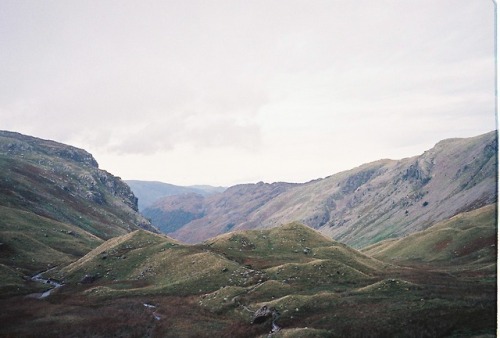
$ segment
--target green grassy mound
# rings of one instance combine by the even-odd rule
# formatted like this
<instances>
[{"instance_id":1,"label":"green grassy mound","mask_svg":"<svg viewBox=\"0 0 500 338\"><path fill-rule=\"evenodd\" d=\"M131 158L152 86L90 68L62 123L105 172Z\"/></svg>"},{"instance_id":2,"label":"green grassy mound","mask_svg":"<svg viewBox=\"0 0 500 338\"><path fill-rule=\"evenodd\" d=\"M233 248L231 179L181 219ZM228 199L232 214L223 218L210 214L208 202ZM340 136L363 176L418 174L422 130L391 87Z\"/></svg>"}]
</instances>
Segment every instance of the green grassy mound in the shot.
<instances>
[{"instance_id":1,"label":"green grassy mound","mask_svg":"<svg viewBox=\"0 0 500 338\"><path fill-rule=\"evenodd\" d=\"M408 236L402 239L382 242L369 247L362 251L366 254L381 259L397 261L410 261L439 262L452 265L473 264L471 265L490 264L496 262L497 252L497 227L496 216L497 210L496 205L489 205L473 211L459 214L448 220L440 222L425 230Z\"/></svg>"}]
</instances>

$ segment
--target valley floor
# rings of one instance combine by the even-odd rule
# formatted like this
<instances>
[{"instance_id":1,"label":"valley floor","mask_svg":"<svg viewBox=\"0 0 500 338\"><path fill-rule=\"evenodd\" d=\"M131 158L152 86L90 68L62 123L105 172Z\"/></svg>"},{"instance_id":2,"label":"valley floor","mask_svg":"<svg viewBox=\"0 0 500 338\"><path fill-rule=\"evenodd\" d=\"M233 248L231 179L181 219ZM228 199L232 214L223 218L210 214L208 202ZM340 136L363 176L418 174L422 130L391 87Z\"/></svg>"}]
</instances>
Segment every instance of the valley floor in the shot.
<instances>
[{"instance_id":1,"label":"valley floor","mask_svg":"<svg viewBox=\"0 0 500 338\"><path fill-rule=\"evenodd\" d=\"M497 297L496 270L458 270L452 267L440 267L414 263L411 265L387 268L367 281L343 285L320 285L303 289L299 283L291 283L286 286L287 291L274 290L276 294L265 291L259 292L258 285L250 289L245 289L236 297L229 287L223 288L211 294L196 294L181 296L170 294L156 294L123 296L110 298L94 298L83 292L95 285L83 285L63 286L44 299L37 299L32 296L17 296L0 300L0 337L267 337L271 328L270 320L261 324L251 324L253 312L264 304L276 305L282 316L275 322L283 329L271 337L495 337L497 321Z\"/></svg>"}]
</instances>

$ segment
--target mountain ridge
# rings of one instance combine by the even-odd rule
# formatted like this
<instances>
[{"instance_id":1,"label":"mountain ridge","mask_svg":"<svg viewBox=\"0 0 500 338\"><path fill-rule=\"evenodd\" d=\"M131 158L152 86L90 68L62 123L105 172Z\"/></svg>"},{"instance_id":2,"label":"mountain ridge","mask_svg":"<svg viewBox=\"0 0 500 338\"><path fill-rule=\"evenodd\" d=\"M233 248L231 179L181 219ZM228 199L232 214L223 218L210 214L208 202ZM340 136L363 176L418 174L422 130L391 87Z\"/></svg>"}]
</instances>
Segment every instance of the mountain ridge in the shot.
<instances>
[{"instance_id":1,"label":"mountain ridge","mask_svg":"<svg viewBox=\"0 0 500 338\"><path fill-rule=\"evenodd\" d=\"M182 186L156 181L128 180L123 181L128 184L138 199L138 209L142 212L149 207L162 198L174 195L178 195L194 193L205 196L215 193L224 191L225 187L217 187L205 185Z\"/></svg>"},{"instance_id":2,"label":"mountain ridge","mask_svg":"<svg viewBox=\"0 0 500 338\"><path fill-rule=\"evenodd\" d=\"M103 239L127 232L135 228L143 228L153 231L158 231L138 212L137 199L131 190L120 178L100 169L97 162L91 154L82 149L52 141L7 131L0 131L0 167L2 171L2 178L0 182L0 205L32 212L41 216L48 217L60 222L73 224ZM101 206L98 210L95 205Z\"/></svg>"},{"instance_id":3,"label":"mountain ridge","mask_svg":"<svg viewBox=\"0 0 500 338\"><path fill-rule=\"evenodd\" d=\"M440 141L432 148L419 155L397 160L384 159L365 164L327 177L300 184L284 183L267 183L247 184L230 187L223 192L203 198L201 217L196 217L168 234L182 241L195 243L228 231L242 229L267 228L294 221L298 221L319 230L330 237L358 248L389 238L401 237L426 228L436 221L442 220L464 211L472 210L497 201L496 191L497 179L497 130L470 138L455 138ZM157 217L161 217L162 211L158 206L155 210ZM180 202L178 210L188 209L189 205L184 206ZM174 203L175 197L170 197L170 202ZM176 211L171 209L167 213Z\"/></svg>"}]
</instances>

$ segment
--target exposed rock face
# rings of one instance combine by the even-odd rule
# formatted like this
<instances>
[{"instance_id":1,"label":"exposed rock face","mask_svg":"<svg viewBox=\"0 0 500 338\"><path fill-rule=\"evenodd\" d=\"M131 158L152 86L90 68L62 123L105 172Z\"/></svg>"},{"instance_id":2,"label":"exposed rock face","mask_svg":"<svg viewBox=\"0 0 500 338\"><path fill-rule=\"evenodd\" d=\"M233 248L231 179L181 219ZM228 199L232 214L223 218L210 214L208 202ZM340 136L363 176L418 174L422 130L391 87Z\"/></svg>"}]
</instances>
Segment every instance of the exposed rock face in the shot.
<instances>
[{"instance_id":1,"label":"exposed rock face","mask_svg":"<svg viewBox=\"0 0 500 338\"><path fill-rule=\"evenodd\" d=\"M259 309L255 312L252 320L252 324L259 324L264 322L270 318L273 318L273 320L277 319L279 317L279 313L278 312L275 308L264 305Z\"/></svg>"},{"instance_id":2,"label":"exposed rock face","mask_svg":"<svg viewBox=\"0 0 500 338\"><path fill-rule=\"evenodd\" d=\"M279 319L280 315L279 311L278 311L273 307L269 307L265 305L259 309L255 312L251 323L254 324L258 324L265 323L268 319L272 318L271 330L270 333L275 333L281 330L281 327L276 324L276 321Z\"/></svg>"},{"instance_id":3,"label":"exposed rock face","mask_svg":"<svg viewBox=\"0 0 500 338\"><path fill-rule=\"evenodd\" d=\"M269 184L262 183L234 186L221 193L202 199L203 216L187 223L169 234L185 242L198 242L225 232L242 229L266 228L297 221L319 230L324 234L355 247L362 247L389 238L397 238L426 228L439 221L465 211L472 210L497 201L497 132L491 132L477 137L443 140L421 155L400 160L381 160L321 179L302 184L277 183ZM157 212L161 214L161 206L157 205ZM184 208L180 202L178 210Z\"/></svg>"},{"instance_id":4,"label":"exposed rock face","mask_svg":"<svg viewBox=\"0 0 500 338\"><path fill-rule=\"evenodd\" d=\"M53 141L40 139L14 132L4 131L0 131L0 138L2 138L2 142L0 142L0 152L12 155L19 155L24 156L31 152L40 153L52 157L52 156L57 157L88 166L97 168L98 164L91 154L81 149L67 145L64 145Z\"/></svg>"},{"instance_id":5,"label":"exposed rock face","mask_svg":"<svg viewBox=\"0 0 500 338\"><path fill-rule=\"evenodd\" d=\"M3 180L0 180L0 205L17 208L59 221L77 226L103 239L108 238L141 228L153 231L157 231L148 220L138 213L137 199L129 188L120 178L100 169L94 157L84 150L55 142L6 131L0 131L0 164L3 170Z\"/></svg>"}]
</instances>

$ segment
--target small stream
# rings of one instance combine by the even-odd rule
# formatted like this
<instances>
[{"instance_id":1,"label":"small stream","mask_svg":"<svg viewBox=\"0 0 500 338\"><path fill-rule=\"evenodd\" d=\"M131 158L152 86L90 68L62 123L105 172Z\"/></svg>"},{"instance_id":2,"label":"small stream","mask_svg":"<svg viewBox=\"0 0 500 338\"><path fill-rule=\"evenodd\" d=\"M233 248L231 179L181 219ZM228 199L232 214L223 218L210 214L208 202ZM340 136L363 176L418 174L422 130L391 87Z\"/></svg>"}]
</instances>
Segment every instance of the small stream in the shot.
<instances>
[{"instance_id":1,"label":"small stream","mask_svg":"<svg viewBox=\"0 0 500 338\"><path fill-rule=\"evenodd\" d=\"M42 274L51 270L53 269L48 269L50 270L43 271L31 277L31 280L48 285L50 285L50 289L42 293L41 294L38 298L45 298L49 296L53 290L62 286L63 284L55 281L51 279L47 279L42 277Z\"/></svg>"}]
</instances>

